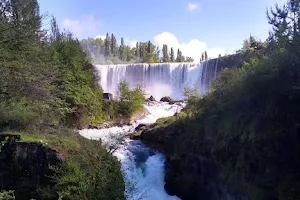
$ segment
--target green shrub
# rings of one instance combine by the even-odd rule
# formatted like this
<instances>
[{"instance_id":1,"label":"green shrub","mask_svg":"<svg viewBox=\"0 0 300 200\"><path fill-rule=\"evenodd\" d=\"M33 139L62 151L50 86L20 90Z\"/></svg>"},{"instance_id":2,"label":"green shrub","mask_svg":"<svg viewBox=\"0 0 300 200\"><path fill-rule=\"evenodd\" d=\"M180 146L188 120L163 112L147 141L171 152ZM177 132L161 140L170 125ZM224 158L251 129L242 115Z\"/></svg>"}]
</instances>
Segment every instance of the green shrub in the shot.
<instances>
[{"instance_id":1,"label":"green shrub","mask_svg":"<svg viewBox=\"0 0 300 200\"><path fill-rule=\"evenodd\" d=\"M130 91L128 83L125 81L121 81L118 86L118 91L117 91L119 99L120 100L116 102L117 112L117 116L131 117L132 116L136 113L143 110L143 105L145 100L144 93L142 86L139 85Z\"/></svg>"}]
</instances>

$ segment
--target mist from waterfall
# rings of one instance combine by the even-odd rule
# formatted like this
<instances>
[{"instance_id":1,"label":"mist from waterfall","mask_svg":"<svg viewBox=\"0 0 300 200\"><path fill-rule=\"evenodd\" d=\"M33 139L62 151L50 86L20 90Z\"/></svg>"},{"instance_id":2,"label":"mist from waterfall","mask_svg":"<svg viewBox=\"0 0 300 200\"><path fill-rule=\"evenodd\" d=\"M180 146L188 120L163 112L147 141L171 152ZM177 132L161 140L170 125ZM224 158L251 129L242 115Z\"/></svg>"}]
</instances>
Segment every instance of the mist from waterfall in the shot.
<instances>
[{"instance_id":1,"label":"mist from waterfall","mask_svg":"<svg viewBox=\"0 0 300 200\"><path fill-rule=\"evenodd\" d=\"M200 63L176 63L138 64L101 65L96 65L97 72L98 72L101 79L100 83L104 91L116 95L117 88L119 81L126 80L131 88L139 84L143 85L145 91L148 96L152 95L158 100L164 96L169 96L177 100L183 99L183 91L185 87L197 87L201 95L206 93L209 87L211 80L217 77L219 71L218 66L218 59L211 61L210 60Z\"/></svg>"}]
</instances>

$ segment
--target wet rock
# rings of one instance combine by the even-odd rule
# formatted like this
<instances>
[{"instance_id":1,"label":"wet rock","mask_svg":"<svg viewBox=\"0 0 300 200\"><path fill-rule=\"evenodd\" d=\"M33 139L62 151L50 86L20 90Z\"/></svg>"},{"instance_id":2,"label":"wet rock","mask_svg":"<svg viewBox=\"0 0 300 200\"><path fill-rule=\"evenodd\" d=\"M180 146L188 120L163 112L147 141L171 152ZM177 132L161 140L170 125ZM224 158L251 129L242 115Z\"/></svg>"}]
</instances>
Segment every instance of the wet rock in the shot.
<instances>
[{"instance_id":1,"label":"wet rock","mask_svg":"<svg viewBox=\"0 0 300 200\"><path fill-rule=\"evenodd\" d=\"M148 125L146 124L139 124L135 129L135 131L142 131L147 129Z\"/></svg>"},{"instance_id":2,"label":"wet rock","mask_svg":"<svg viewBox=\"0 0 300 200\"><path fill-rule=\"evenodd\" d=\"M162 102L173 102L174 101L171 97L167 96L168 97L163 97L159 100Z\"/></svg>"},{"instance_id":3,"label":"wet rock","mask_svg":"<svg viewBox=\"0 0 300 200\"><path fill-rule=\"evenodd\" d=\"M150 101L156 101L156 100L152 95L147 99Z\"/></svg>"}]
</instances>

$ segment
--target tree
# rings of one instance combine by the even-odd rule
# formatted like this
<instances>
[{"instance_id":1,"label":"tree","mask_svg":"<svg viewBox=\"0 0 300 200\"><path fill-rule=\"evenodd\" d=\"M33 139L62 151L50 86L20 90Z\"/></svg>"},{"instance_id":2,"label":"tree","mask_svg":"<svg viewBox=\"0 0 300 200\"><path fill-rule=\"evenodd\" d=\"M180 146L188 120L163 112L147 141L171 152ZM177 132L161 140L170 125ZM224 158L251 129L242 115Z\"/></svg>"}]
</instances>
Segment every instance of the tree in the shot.
<instances>
[{"instance_id":1,"label":"tree","mask_svg":"<svg viewBox=\"0 0 300 200\"><path fill-rule=\"evenodd\" d=\"M272 32L270 32L270 36L269 39L271 40L275 40L277 43L279 48L284 48L297 43L300 39L300 4L299 0L290 0L280 8L277 3L274 8L267 11L267 15L268 21L272 26Z\"/></svg>"},{"instance_id":2,"label":"tree","mask_svg":"<svg viewBox=\"0 0 300 200\"><path fill-rule=\"evenodd\" d=\"M191 57L186 57L185 60L185 62L194 62L194 59Z\"/></svg>"},{"instance_id":3,"label":"tree","mask_svg":"<svg viewBox=\"0 0 300 200\"><path fill-rule=\"evenodd\" d=\"M17 0L11 1L5 0L0 2L0 12L1 10L0 19L0 46L8 45L12 48L22 50L23 46L32 43L30 42L36 43L42 39L45 35L41 30L41 18L39 11L39 6L37 0Z\"/></svg>"},{"instance_id":4,"label":"tree","mask_svg":"<svg viewBox=\"0 0 300 200\"><path fill-rule=\"evenodd\" d=\"M151 43L149 39L147 47L147 53L150 54L151 52Z\"/></svg>"},{"instance_id":5,"label":"tree","mask_svg":"<svg viewBox=\"0 0 300 200\"><path fill-rule=\"evenodd\" d=\"M58 25L55 18L53 17L51 21L51 25L50 40L52 42L56 42L60 41L61 35Z\"/></svg>"},{"instance_id":6,"label":"tree","mask_svg":"<svg viewBox=\"0 0 300 200\"><path fill-rule=\"evenodd\" d=\"M207 50L206 52L205 50L204 55L204 59L207 60L208 60Z\"/></svg>"},{"instance_id":7,"label":"tree","mask_svg":"<svg viewBox=\"0 0 300 200\"><path fill-rule=\"evenodd\" d=\"M170 57L170 61L173 62L175 61L175 59L173 47L171 48Z\"/></svg>"},{"instance_id":8,"label":"tree","mask_svg":"<svg viewBox=\"0 0 300 200\"><path fill-rule=\"evenodd\" d=\"M181 53L180 49L178 49L177 54L176 62L182 62L182 51Z\"/></svg>"},{"instance_id":9,"label":"tree","mask_svg":"<svg viewBox=\"0 0 300 200\"><path fill-rule=\"evenodd\" d=\"M163 47L162 52L163 50L163 62L169 62L170 61L168 49L168 46L164 44Z\"/></svg>"},{"instance_id":10,"label":"tree","mask_svg":"<svg viewBox=\"0 0 300 200\"><path fill-rule=\"evenodd\" d=\"M105 57L109 57L110 55L111 41L111 40L108 33L106 34L105 45L105 49L104 53Z\"/></svg>"},{"instance_id":11,"label":"tree","mask_svg":"<svg viewBox=\"0 0 300 200\"><path fill-rule=\"evenodd\" d=\"M119 113L123 116L130 117L137 112L142 110L143 108L143 104L145 99L144 96L144 92L141 86L140 85L136 86L133 90L130 90L129 86L127 81L124 80L119 83L117 93L120 101L119 101L117 105L118 109L118 113Z\"/></svg>"},{"instance_id":12,"label":"tree","mask_svg":"<svg viewBox=\"0 0 300 200\"><path fill-rule=\"evenodd\" d=\"M114 34L111 34L111 55L116 56L117 52L117 42L115 37Z\"/></svg>"},{"instance_id":13,"label":"tree","mask_svg":"<svg viewBox=\"0 0 300 200\"><path fill-rule=\"evenodd\" d=\"M125 45L123 37L121 39L121 44L119 48L119 57L121 61L124 61L125 60L124 47Z\"/></svg>"},{"instance_id":14,"label":"tree","mask_svg":"<svg viewBox=\"0 0 300 200\"><path fill-rule=\"evenodd\" d=\"M144 49L141 41L139 44L139 57L142 58L143 58L144 54Z\"/></svg>"},{"instance_id":15,"label":"tree","mask_svg":"<svg viewBox=\"0 0 300 200\"><path fill-rule=\"evenodd\" d=\"M138 42L136 43L135 56L138 57L139 57L139 43Z\"/></svg>"},{"instance_id":16,"label":"tree","mask_svg":"<svg viewBox=\"0 0 300 200\"><path fill-rule=\"evenodd\" d=\"M201 62L205 60L205 57L203 51L201 57Z\"/></svg>"}]
</instances>

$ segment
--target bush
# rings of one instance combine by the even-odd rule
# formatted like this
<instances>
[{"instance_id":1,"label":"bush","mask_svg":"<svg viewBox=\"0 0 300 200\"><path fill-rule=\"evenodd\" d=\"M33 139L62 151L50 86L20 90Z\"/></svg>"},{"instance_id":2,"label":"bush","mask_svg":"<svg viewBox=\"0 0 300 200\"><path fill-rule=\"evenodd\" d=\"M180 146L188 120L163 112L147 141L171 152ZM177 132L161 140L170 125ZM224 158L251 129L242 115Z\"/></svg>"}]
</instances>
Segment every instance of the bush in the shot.
<instances>
[{"instance_id":1,"label":"bush","mask_svg":"<svg viewBox=\"0 0 300 200\"><path fill-rule=\"evenodd\" d=\"M117 114L118 116L131 117L136 113L142 111L143 109L143 105L145 100L144 93L142 86L138 85L132 90L130 90L127 82L125 81L121 81L118 86L118 91L117 91L119 99L119 100L116 104L117 110Z\"/></svg>"}]
</instances>

